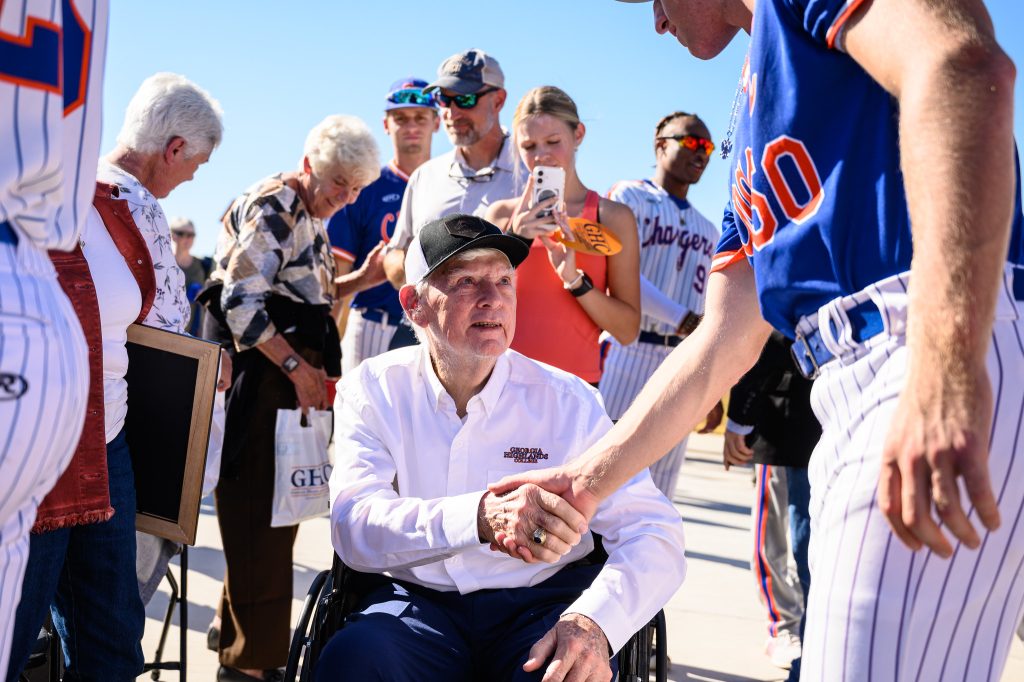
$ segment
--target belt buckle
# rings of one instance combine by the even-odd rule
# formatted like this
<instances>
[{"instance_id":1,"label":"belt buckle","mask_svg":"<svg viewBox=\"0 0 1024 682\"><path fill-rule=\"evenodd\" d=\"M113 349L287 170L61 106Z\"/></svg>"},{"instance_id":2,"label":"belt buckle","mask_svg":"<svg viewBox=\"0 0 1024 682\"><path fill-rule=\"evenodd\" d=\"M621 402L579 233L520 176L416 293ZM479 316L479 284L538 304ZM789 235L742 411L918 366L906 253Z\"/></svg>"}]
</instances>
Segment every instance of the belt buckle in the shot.
<instances>
[{"instance_id":1,"label":"belt buckle","mask_svg":"<svg viewBox=\"0 0 1024 682\"><path fill-rule=\"evenodd\" d=\"M809 380L813 380L817 378L820 372L820 366L815 357L805 334L798 329L795 332L795 340L789 349L797 368L804 377ZM802 350L802 354L813 368L812 372L808 373L803 362L798 354L797 345L799 344Z\"/></svg>"}]
</instances>

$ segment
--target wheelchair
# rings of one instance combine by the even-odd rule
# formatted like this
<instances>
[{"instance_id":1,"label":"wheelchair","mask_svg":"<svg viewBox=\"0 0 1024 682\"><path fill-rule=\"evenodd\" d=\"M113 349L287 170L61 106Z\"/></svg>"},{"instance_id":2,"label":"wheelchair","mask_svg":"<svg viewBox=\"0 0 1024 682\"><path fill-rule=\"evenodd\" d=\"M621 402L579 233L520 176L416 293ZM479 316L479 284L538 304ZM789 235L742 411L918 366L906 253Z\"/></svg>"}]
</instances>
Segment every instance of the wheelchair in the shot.
<instances>
[{"instance_id":1,"label":"wheelchair","mask_svg":"<svg viewBox=\"0 0 1024 682\"><path fill-rule=\"evenodd\" d=\"M346 616L353 612L370 583L380 578L356 571L345 565L335 553L332 568L321 572L314 578L306 597L293 635L283 682L311 682L316 663L331 637L343 627ZM667 682L668 668L666 619L662 610L649 623L634 635L618 653L619 663L618 682L650 682L652 647L655 661L654 671L657 682ZM595 551L579 561L602 562L607 558L599 538L595 538Z\"/></svg>"}]
</instances>

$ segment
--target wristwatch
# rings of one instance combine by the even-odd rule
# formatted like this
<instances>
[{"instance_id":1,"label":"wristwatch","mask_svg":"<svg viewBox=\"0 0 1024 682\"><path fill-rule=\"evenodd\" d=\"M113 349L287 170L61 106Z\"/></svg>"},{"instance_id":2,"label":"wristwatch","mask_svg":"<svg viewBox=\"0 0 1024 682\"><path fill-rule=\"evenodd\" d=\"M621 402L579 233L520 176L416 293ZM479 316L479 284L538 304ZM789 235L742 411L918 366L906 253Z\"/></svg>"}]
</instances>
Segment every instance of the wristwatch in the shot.
<instances>
[{"instance_id":1,"label":"wristwatch","mask_svg":"<svg viewBox=\"0 0 1024 682\"><path fill-rule=\"evenodd\" d=\"M293 354L286 357L279 367L287 374L290 374L298 368L300 363L299 357Z\"/></svg>"},{"instance_id":2,"label":"wristwatch","mask_svg":"<svg viewBox=\"0 0 1024 682\"><path fill-rule=\"evenodd\" d=\"M579 273L576 279L569 283L565 283L563 286L574 297L578 298L582 296L593 289L593 282L585 272L577 271Z\"/></svg>"}]
</instances>

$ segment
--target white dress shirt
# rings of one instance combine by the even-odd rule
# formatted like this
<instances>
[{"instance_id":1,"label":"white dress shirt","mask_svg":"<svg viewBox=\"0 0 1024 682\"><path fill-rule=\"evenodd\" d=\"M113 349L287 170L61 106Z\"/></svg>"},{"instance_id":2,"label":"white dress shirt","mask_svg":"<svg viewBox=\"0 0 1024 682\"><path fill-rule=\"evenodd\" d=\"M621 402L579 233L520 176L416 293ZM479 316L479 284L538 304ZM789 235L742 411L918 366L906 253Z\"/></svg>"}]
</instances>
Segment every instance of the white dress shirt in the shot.
<instances>
[{"instance_id":1,"label":"white dress shirt","mask_svg":"<svg viewBox=\"0 0 1024 682\"><path fill-rule=\"evenodd\" d=\"M519 196L526 188L527 173L517 154L510 136L506 133L497 157L485 168L474 170L467 166L457 148L424 163L410 176L404 195L394 232L389 244L404 250L427 222L452 214L461 213L483 217L491 203Z\"/></svg>"},{"instance_id":2,"label":"white dress shirt","mask_svg":"<svg viewBox=\"0 0 1024 682\"><path fill-rule=\"evenodd\" d=\"M540 583L565 565L589 553L594 544L590 533L557 564L529 564L493 551L477 537L477 511L487 484L507 474L560 464L580 454L611 427L597 391L572 375L508 351L500 356L483 390L469 401L465 418L458 417L455 404L436 377L425 346L411 346L368 359L339 382L336 410L335 448L337 463L330 480L333 545L344 562L358 571L379 572L436 590L469 593L479 589L524 587ZM589 527L603 536L609 558L597 578L565 612L587 615L602 628L612 647L617 650L670 599L686 575L682 521L671 503L657 490L645 469L601 504Z\"/></svg>"}]
</instances>

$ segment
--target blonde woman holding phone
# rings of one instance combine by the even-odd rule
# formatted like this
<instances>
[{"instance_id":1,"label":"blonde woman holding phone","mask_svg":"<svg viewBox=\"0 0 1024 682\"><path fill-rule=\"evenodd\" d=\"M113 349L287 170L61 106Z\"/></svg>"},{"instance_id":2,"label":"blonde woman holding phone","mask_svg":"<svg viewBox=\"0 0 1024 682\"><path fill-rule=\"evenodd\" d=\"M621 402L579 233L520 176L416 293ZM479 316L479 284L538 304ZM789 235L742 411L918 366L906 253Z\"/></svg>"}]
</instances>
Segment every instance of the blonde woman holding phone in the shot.
<instances>
[{"instance_id":1,"label":"blonde woman holding phone","mask_svg":"<svg viewBox=\"0 0 1024 682\"><path fill-rule=\"evenodd\" d=\"M575 154L585 135L585 125L580 121L575 103L564 91L550 85L531 89L518 104L513 120L513 138L520 157L532 175L522 197L493 203L486 218L508 232L531 243L530 255L517 271L518 305L516 335L511 348L533 358L572 373L595 386L601 377L600 334L605 330L621 343L628 344L638 335L640 318L639 241L634 215L625 205L604 198L584 185L576 173ZM575 252L551 237L558 227L568 234L568 216L578 216L605 226L621 244L621 250L610 257ZM565 181L561 198L552 197L533 204L535 167L555 167L564 171Z\"/></svg>"}]
</instances>

